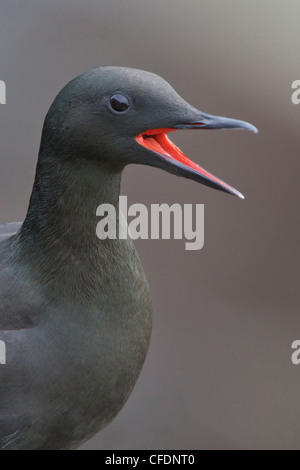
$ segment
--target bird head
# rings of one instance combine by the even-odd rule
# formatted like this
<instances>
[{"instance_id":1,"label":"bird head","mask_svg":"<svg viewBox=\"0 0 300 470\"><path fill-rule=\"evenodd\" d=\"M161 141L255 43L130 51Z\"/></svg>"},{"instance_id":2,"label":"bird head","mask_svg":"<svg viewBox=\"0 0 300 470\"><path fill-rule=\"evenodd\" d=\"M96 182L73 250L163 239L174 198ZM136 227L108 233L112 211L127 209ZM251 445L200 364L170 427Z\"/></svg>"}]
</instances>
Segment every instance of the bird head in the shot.
<instances>
[{"instance_id":1,"label":"bird head","mask_svg":"<svg viewBox=\"0 0 300 470\"><path fill-rule=\"evenodd\" d=\"M179 176L185 177L230 194L243 198L241 193L188 158L170 139L168 134L173 131L185 129L243 129L258 132L256 128L247 122L207 114L198 110L189 104L162 78L152 73L129 68L117 67L102 67L86 73L73 80L63 89L54 102L47 116L44 131L55 147L63 147L65 158L76 156L85 160L92 159L115 168L124 167L130 163L142 164L160 168Z\"/></svg>"}]
</instances>

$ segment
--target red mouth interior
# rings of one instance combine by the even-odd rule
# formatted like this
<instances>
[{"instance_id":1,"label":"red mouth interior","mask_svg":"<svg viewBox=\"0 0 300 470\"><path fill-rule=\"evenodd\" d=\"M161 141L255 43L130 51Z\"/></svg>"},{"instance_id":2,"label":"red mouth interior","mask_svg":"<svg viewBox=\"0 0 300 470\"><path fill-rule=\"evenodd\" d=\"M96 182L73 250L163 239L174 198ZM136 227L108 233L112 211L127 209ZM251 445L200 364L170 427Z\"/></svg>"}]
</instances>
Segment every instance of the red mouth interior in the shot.
<instances>
[{"instance_id":1,"label":"red mouth interior","mask_svg":"<svg viewBox=\"0 0 300 470\"><path fill-rule=\"evenodd\" d=\"M152 129L145 132L136 137L137 142L150 150L160 154L170 159L178 162L195 171L199 174L218 184L220 186L226 189L240 197L244 198L239 192L221 180L205 170L200 166L191 160L168 138L167 133L176 130L174 129L162 128L164 129Z\"/></svg>"}]
</instances>

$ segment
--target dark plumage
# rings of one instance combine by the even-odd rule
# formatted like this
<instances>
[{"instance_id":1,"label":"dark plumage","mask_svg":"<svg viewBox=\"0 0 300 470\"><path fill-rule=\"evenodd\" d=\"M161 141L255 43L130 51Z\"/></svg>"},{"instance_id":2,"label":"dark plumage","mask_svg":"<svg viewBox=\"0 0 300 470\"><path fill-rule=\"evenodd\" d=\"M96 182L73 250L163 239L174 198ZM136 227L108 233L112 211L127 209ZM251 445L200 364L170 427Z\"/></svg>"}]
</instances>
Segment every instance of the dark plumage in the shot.
<instances>
[{"instance_id":1,"label":"dark plumage","mask_svg":"<svg viewBox=\"0 0 300 470\"><path fill-rule=\"evenodd\" d=\"M111 203L117 208L122 171L128 163L140 163L159 167L236 195L240 193L193 164L180 159L174 146L174 160L167 153L165 129L197 128L237 128L256 129L246 123L215 117L201 113L181 99L166 81L153 74L132 69L109 67L88 72L69 83L54 101L45 120L34 187L26 219L23 224L0 225L0 340L5 341L7 349L7 365L0 365L0 449L67 449L76 448L110 422L125 403L140 373L148 348L151 331L151 303L147 281L132 240L99 240L96 236L96 207L102 203Z\"/></svg>"}]
</instances>

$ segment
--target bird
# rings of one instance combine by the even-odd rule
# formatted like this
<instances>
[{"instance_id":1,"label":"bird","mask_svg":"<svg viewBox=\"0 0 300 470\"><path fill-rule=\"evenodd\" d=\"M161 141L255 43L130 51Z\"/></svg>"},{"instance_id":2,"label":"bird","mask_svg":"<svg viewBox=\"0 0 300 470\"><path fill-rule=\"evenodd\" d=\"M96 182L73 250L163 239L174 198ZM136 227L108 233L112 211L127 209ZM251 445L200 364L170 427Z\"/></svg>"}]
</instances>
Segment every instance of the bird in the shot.
<instances>
[{"instance_id":1,"label":"bird","mask_svg":"<svg viewBox=\"0 0 300 470\"><path fill-rule=\"evenodd\" d=\"M241 193L188 158L169 138L169 132L185 129L243 129L258 132L254 126L244 121L209 115L188 104L167 81L153 73L126 67L107 66L85 72L68 83L56 97L47 114L44 123L33 189L24 223L0 224L0 340L6 344L6 365L0 365L0 450L65 450L76 449L109 424L125 404L139 376L148 351L152 326L152 306L148 283L132 239L99 239L96 235L96 210L100 203L109 203L118 209L121 179L124 168L130 164L141 164L159 168L178 176L187 178L243 199ZM120 218L118 226L124 224Z\"/></svg>"}]
</instances>

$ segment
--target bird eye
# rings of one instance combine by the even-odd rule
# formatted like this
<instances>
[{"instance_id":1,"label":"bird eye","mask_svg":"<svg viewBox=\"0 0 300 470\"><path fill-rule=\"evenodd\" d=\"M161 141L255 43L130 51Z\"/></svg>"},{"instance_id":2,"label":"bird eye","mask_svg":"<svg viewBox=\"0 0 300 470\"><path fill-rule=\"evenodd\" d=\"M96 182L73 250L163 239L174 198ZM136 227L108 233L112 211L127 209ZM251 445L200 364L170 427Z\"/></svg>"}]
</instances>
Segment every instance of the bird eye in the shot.
<instances>
[{"instance_id":1,"label":"bird eye","mask_svg":"<svg viewBox=\"0 0 300 470\"><path fill-rule=\"evenodd\" d=\"M115 94L110 98L110 104L113 110L117 111L117 112L121 113L125 111L130 107L130 103L127 97L119 93Z\"/></svg>"}]
</instances>

